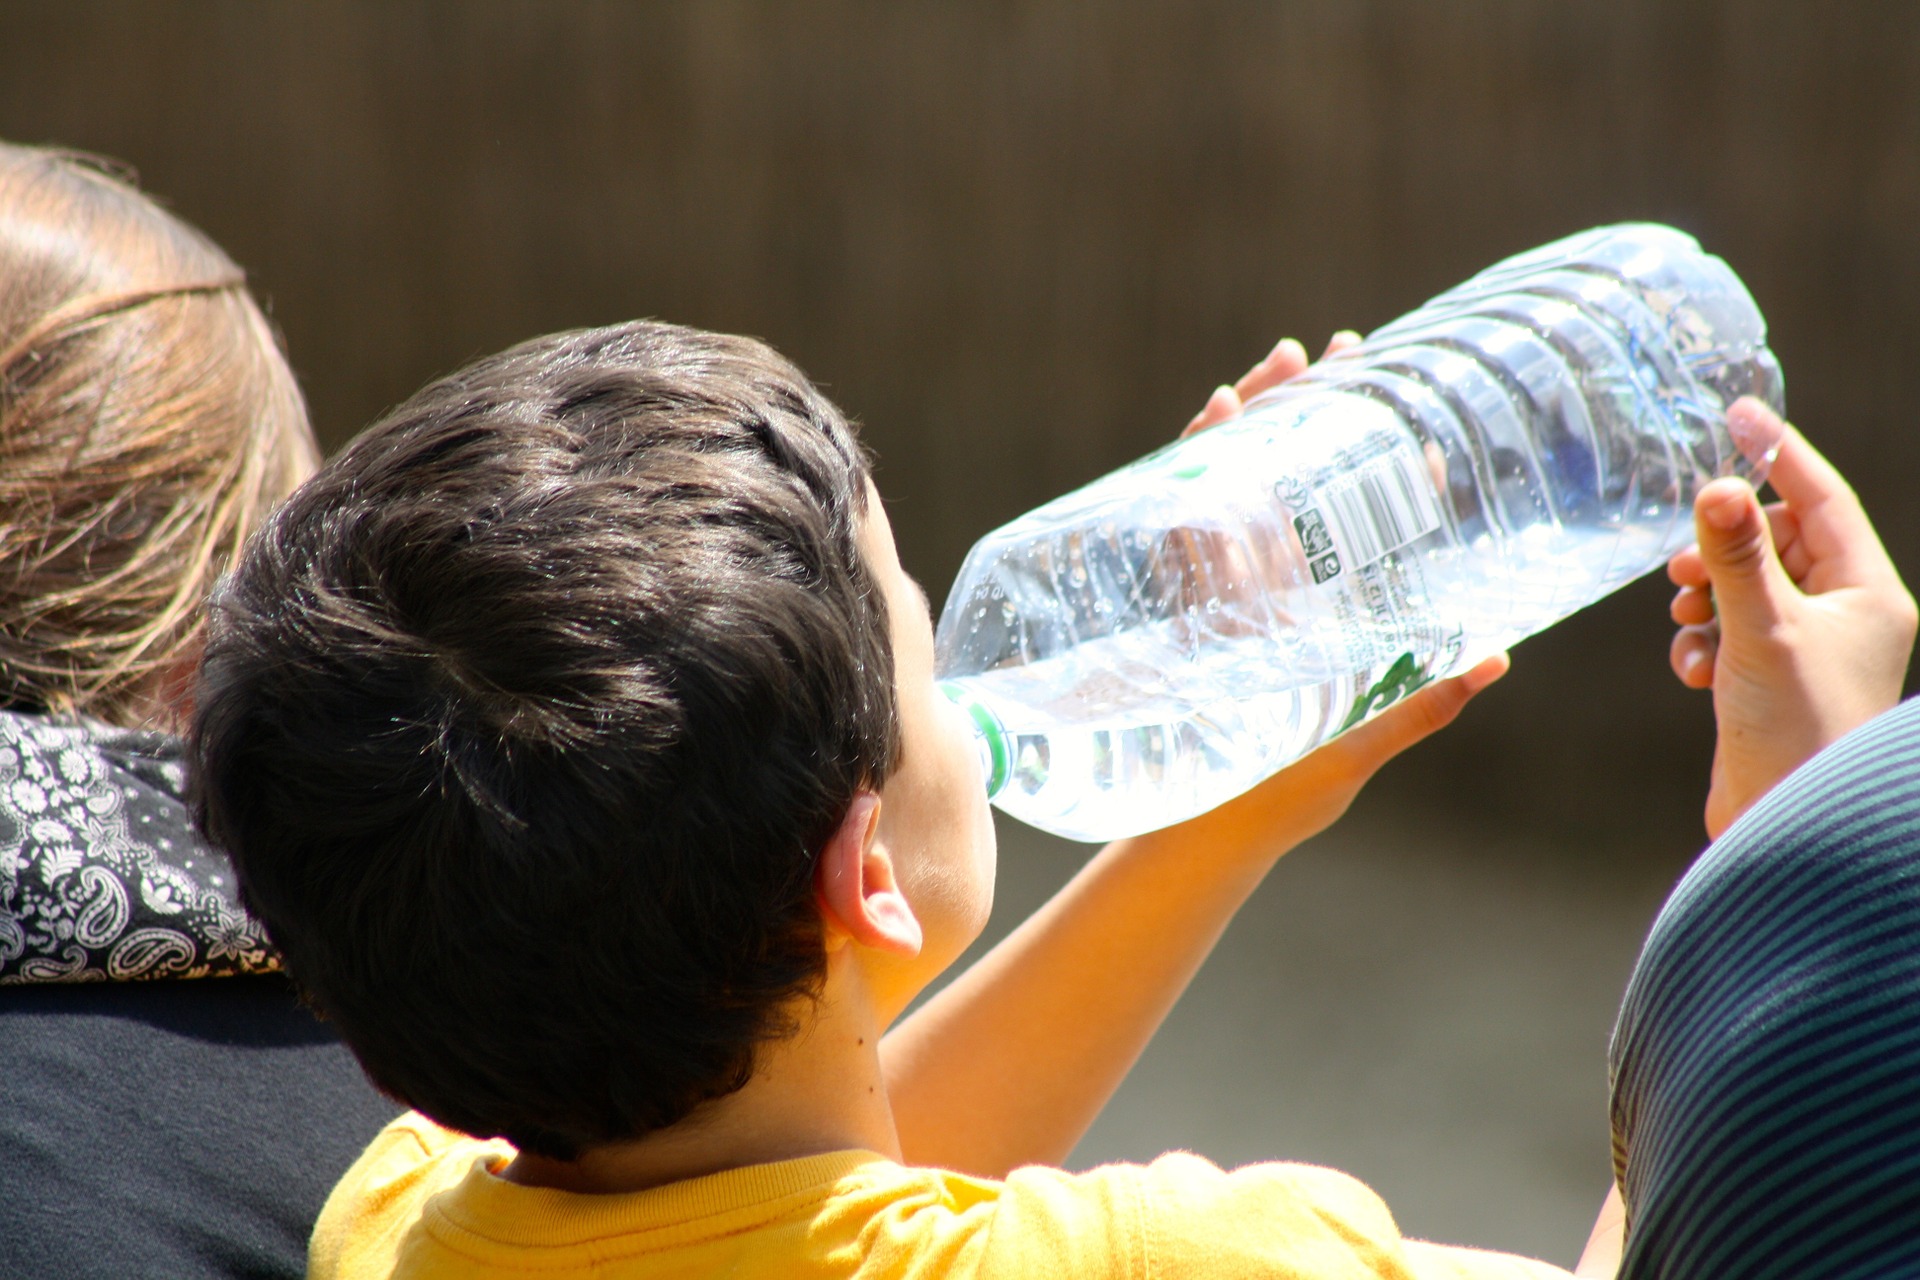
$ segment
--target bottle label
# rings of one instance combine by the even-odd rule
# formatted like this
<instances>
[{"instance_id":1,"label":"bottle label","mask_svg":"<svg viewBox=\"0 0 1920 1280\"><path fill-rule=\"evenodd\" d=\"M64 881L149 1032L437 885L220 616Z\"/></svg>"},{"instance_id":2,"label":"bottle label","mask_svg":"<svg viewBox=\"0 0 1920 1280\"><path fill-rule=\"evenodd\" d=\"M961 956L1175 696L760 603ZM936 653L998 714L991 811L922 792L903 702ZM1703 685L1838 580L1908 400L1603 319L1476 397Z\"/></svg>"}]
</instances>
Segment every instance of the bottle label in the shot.
<instances>
[{"instance_id":1,"label":"bottle label","mask_svg":"<svg viewBox=\"0 0 1920 1280\"><path fill-rule=\"evenodd\" d=\"M1344 568L1357 569L1376 562L1389 553L1440 528L1442 519L1432 477L1417 449L1397 441L1390 449L1343 472L1315 490L1316 506L1294 520L1305 550L1309 545L1309 524L1325 528L1324 538L1316 526L1314 545L1325 545L1323 552L1307 551L1316 584L1324 584ZM1328 553L1339 561L1326 573L1313 563Z\"/></svg>"},{"instance_id":2,"label":"bottle label","mask_svg":"<svg viewBox=\"0 0 1920 1280\"><path fill-rule=\"evenodd\" d=\"M1434 611L1423 568L1416 559L1391 555L1353 572L1336 587L1330 602L1333 622L1350 670L1363 671L1388 665L1407 652L1433 657L1420 663L1429 672L1443 669L1459 654L1465 638L1461 628L1443 622Z\"/></svg>"},{"instance_id":3,"label":"bottle label","mask_svg":"<svg viewBox=\"0 0 1920 1280\"><path fill-rule=\"evenodd\" d=\"M1410 649L1401 654L1375 682L1357 697L1347 716L1334 732L1343 733L1361 723L1374 714L1432 682L1438 663L1430 661L1423 664Z\"/></svg>"},{"instance_id":4,"label":"bottle label","mask_svg":"<svg viewBox=\"0 0 1920 1280\"><path fill-rule=\"evenodd\" d=\"M1315 585L1323 585L1342 573L1343 566L1325 518L1319 508L1310 508L1294 518L1293 524L1308 562Z\"/></svg>"},{"instance_id":5,"label":"bottle label","mask_svg":"<svg viewBox=\"0 0 1920 1280\"><path fill-rule=\"evenodd\" d=\"M1292 513L1291 524L1349 670L1381 673L1378 687L1368 689L1356 714L1362 718L1420 685L1451 662L1461 648L1464 633L1435 616L1422 558L1397 553L1445 524L1433 465L1397 423L1348 418L1354 429L1345 442L1332 447L1308 476L1290 476L1276 484L1276 494Z\"/></svg>"}]
</instances>

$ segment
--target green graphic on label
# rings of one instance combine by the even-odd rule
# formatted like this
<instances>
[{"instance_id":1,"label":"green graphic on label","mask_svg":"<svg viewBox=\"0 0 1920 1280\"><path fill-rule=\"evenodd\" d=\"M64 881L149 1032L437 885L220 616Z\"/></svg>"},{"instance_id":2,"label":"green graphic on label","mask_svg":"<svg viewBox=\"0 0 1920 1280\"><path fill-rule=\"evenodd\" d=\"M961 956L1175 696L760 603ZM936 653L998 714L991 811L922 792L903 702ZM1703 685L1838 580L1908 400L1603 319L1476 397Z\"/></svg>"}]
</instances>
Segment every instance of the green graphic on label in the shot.
<instances>
[{"instance_id":1,"label":"green graphic on label","mask_svg":"<svg viewBox=\"0 0 1920 1280\"><path fill-rule=\"evenodd\" d=\"M1376 711L1383 709L1433 681L1433 676L1417 662L1413 653L1409 651L1398 657L1377 682L1356 700L1351 710L1336 732L1343 733L1357 725Z\"/></svg>"},{"instance_id":2,"label":"green graphic on label","mask_svg":"<svg viewBox=\"0 0 1920 1280\"><path fill-rule=\"evenodd\" d=\"M1185 466L1172 472L1173 479L1188 480L1194 479L1205 473L1208 468L1208 464L1201 463Z\"/></svg>"}]
</instances>

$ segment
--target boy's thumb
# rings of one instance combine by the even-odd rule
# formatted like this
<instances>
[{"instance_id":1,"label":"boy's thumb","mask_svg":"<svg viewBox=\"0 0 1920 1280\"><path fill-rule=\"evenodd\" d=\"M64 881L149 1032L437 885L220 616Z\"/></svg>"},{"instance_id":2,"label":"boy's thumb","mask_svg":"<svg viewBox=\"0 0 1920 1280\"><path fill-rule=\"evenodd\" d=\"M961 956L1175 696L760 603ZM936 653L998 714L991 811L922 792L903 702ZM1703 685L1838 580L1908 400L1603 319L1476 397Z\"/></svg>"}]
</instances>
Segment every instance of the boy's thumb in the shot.
<instances>
[{"instance_id":1,"label":"boy's thumb","mask_svg":"<svg viewBox=\"0 0 1920 1280\"><path fill-rule=\"evenodd\" d=\"M1712 482L1701 490L1695 501L1695 526L1701 558L1712 584L1715 608L1724 625L1768 626L1778 615L1792 584L1778 560L1768 521L1751 486L1742 480L1729 478Z\"/></svg>"}]
</instances>

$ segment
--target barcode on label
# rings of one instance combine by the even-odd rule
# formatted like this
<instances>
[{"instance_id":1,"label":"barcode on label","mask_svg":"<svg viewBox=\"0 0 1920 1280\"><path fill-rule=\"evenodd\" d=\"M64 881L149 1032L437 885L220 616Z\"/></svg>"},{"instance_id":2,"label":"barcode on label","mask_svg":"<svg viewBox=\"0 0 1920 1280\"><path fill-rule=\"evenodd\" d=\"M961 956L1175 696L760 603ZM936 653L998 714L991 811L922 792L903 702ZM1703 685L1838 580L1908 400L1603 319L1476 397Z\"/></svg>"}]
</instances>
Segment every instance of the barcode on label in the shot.
<instances>
[{"instance_id":1,"label":"barcode on label","mask_svg":"<svg viewBox=\"0 0 1920 1280\"><path fill-rule=\"evenodd\" d=\"M1323 487L1316 495L1335 542L1348 568L1361 568L1440 527L1442 517L1432 480L1419 453L1397 448Z\"/></svg>"}]
</instances>

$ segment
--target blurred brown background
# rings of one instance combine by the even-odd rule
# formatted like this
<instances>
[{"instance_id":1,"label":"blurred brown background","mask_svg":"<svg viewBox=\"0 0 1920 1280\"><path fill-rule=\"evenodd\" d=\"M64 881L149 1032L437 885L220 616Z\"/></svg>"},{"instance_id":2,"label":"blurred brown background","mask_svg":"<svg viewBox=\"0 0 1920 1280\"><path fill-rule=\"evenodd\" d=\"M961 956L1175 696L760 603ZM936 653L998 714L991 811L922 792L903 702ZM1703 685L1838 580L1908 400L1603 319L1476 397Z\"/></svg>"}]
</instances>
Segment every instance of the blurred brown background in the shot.
<instances>
[{"instance_id":1,"label":"blurred brown background","mask_svg":"<svg viewBox=\"0 0 1920 1280\"><path fill-rule=\"evenodd\" d=\"M0 136L108 153L229 248L272 304L329 446L434 374L532 333L646 315L764 336L796 358L866 427L908 566L938 598L969 542L992 525L1154 446L1283 333L1317 344L1337 326L1374 327L1500 256L1595 223L1643 217L1681 225L1735 265L1770 319L1794 416L1854 479L1902 565L1920 565L1906 386L1920 312L1920 4L1371 0L1048 3L306 3L0 2ZM1284 1156L1335 1163L1373 1181L1411 1231L1572 1259L1606 1182L1603 1058L1611 1010L1644 924L1699 839L1711 730L1707 706L1666 674L1665 586L1650 580L1520 648L1515 672L1444 737L1391 768L1343 827L1281 866L1081 1152L1083 1162L1189 1145L1225 1161ZM1082 851L1006 826L999 929L1069 873Z\"/></svg>"}]
</instances>

